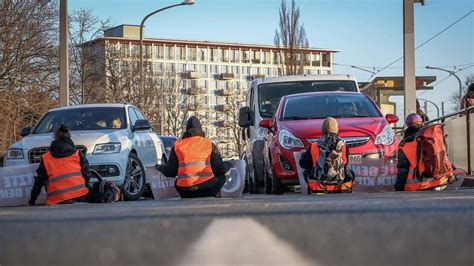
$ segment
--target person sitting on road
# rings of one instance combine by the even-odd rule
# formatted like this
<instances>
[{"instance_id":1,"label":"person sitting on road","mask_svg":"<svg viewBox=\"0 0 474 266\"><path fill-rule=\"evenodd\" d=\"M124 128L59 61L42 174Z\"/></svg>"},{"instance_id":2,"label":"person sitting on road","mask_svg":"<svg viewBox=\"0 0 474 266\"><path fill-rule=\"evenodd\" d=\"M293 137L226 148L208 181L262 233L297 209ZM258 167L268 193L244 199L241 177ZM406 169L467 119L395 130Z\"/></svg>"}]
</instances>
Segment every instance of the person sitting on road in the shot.
<instances>
[{"instance_id":1,"label":"person sitting on road","mask_svg":"<svg viewBox=\"0 0 474 266\"><path fill-rule=\"evenodd\" d=\"M329 117L324 120L322 127L323 135L318 142L313 142L303 155L299 162L300 166L308 172L308 185L312 191L329 192L352 192L352 187L353 173L347 167L349 155L348 148L338 134L338 123L336 119Z\"/></svg>"},{"instance_id":2,"label":"person sitting on road","mask_svg":"<svg viewBox=\"0 0 474 266\"><path fill-rule=\"evenodd\" d=\"M455 178L454 175L445 176L439 179L433 178L424 178L422 174L425 168L426 169L425 163L430 161L419 158L422 154L422 149L417 137L423 128L423 122L421 117L415 113L411 113L406 118L405 123L407 127L404 133L404 138L400 143L398 152L397 177L394 187L395 191L422 190L432 189L441 190L445 189L448 182L452 182ZM425 158L430 159L428 155L423 155ZM441 136L438 138L442 139L445 136ZM445 161L441 159L437 159L435 160ZM441 155L445 157L445 153ZM451 170L449 166L447 167Z\"/></svg>"},{"instance_id":3,"label":"person sitting on road","mask_svg":"<svg viewBox=\"0 0 474 266\"><path fill-rule=\"evenodd\" d=\"M89 164L85 154L77 150L70 136L69 128L66 125L62 124L55 130L54 141L51 143L49 152L42 155L40 164L37 170L33 187L31 191L31 196L28 204L35 205L36 200L41 191L42 187L46 185L47 196L47 200L46 204L67 203L83 199L89 192L88 185L91 175L89 168Z\"/></svg>"},{"instance_id":4,"label":"person sitting on road","mask_svg":"<svg viewBox=\"0 0 474 266\"><path fill-rule=\"evenodd\" d=\"M226 181L225 173L227 172L227 168L215 144L206 138L199 120L193 116L188 120L185 133L181 139L177 140L170 154L168 162L164 165L158 165L155 167L167 177L177 177L175 183L175 188L182 198L209 197L219 197L221 189Z\"/></svg>"}]
</instances>

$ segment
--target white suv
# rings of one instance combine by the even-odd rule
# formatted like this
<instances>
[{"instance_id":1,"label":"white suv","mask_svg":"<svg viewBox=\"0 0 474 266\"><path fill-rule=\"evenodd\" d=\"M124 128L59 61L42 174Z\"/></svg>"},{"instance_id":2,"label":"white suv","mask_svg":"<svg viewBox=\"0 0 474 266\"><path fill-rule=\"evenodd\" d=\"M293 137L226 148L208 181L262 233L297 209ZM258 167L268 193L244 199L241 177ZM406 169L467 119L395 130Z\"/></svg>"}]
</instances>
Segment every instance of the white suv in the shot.
<instances>
[{"instance_id":1,"label":"white suv","mask_svg":"<svg viewBox=\"0 0 474 266\"><path fill-rule=\"evenodd\" d=\"M133 200L140 198L144 192L146 185L145 167L152 167L166 157L162 142L154 131L149 122L136 107L126 104L87 104L53 109L44 115L35 128L28 127L23 129L21 134L24 138L20 141L14 143L6 153L4 165L9 166L40 163L41 155L48 151L50 144L53 139L53 132L61 123L69 126L72 138L77 148L86 154L91 168L95 170L107 179L113 181L121 188L126 199Z\"/></svg>"}]
</instances>

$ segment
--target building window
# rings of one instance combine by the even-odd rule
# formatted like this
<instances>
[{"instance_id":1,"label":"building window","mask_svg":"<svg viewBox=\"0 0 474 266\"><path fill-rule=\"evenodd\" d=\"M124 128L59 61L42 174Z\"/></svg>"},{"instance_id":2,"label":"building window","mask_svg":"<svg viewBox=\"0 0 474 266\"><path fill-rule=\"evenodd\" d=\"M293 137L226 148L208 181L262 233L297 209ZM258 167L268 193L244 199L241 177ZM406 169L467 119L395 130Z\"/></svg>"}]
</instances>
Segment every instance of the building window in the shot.
<instances>
[{"instance_id":1,"label":"building window","mask_svg":"<svg viewBox=\"0 0 474 266\"><path fill-rule=\"evenodd\" d=\"M187 52L187 60L190 61L197 61L197 49L193 47L188 47Z\"/></svg>"},{"instance_id":2,"label":"building window","mask_svg":"<svg viewBox=\"0 0 474 266\"><path fill-rule=\"evenodd\" d=\"M271 53L267 51L268 52L262 52L262 63L265 64L271 64Z\"/></svg>"},{"instance_id":3,"label":"building window","mask_svg":"<svg viewBox=\"0 0 474 266\"><path fill-rule=\"evenodd\" d=\"M164 57L164 51L163 46L155 46L155 58L159 59L163 59Z\"/></svg>"},{"instance_id":4,"label":"building window","mask_svg":"<svg viewBox=\"0 0 474 266\"><path fill-rule=\"evenodd\" d=\"M176 59L181 60L186 60L185 47L181 46L182 47L176 47Z\"/></svg>"},{"instance_id":5,"label":"building window","mask_svg":"<svg viewBox=\"0 0 474 266\"><path fill-rule=\"evenodd\" d=\"M214 62L218 62L219 60L219 49L215 48L212 48L211 51L211 61Z\"/></svg>"},{"instance_id":6,"label":"building window","mask_svg":"<svg viewBox=\"0 0 474 266\"><path fill-rule=\"evenodd\" d=\"M241 69L237 66L233 66L232 69L232 73L235 75L239 75L240 73L239 69Z\"/></svg>"},{"instance_id":7,"label":"building window","mask_svg":"<svg viewBox=\"0 0 474 266\"><path fill-rule=\"evenodd\" d=\"M207 61L207 49L205 48L198 48L198 60L201 61Z\"/></svg>"},{"instance_id":8,"label":"building window","mask_svg":"<svg viewBox=\"0 0 474 266\"><path fill-rule=\"evenodd\" d=\"M223 62L228 62L229 60L229 51L228 49L224 49L224 47L221 51L221 55L222 55L221 57Z\"/></svg>"},{"instance_id":9,"label":"building window","mask_svg":"<svg viewBox=\"0 0 474 266\"><path fill-rule=\"evenodd\" d=\"M130 56L129 44L127 43L128 44L123 44L121 45L120 54L122 58L129 58Z\"/></svg>"},{"instance_id":10,"label":"building window","mask_svg":"<svg viewBox=\"0 0 474 266\"><path fill-rule=\"evenodd\" d=\"M218 73L218 69L217 65L211 65L210 68L210 73L215 73L213 74Z\"/></svg>"},{"instance_id":11,"label":"building window","mask_svg":"<svg viewBox=\"0 0 474 266\"><path fill-rule=\"evenodd\" d=\"M175 58L175 47L173 46L166 46L166 58L172 60Z\"/></svg>"},{"instance_id":12,"label":"building window","mask_svg":"<svg viewBox=\"0 0 474 266\"><path fill-rule=\"evenodd\" d=\"M325 53L323 54L322 55L322 66L325 67L330 67L330 54Z\"/></svg>"},{"instance_id":13,"label":"building window","mask_svg":"<svg viewBox=\"0 0 474 266\"><path fill-rule=\"evenodd\" d=\"M243 62L245 63L249 63L250 61L250 51L243 51Z\"/></svg>"},{"instance_id":14,"label":"building window","mask_svg":"<svg viewBox=\"0 0 474 266\"><path fill-rule=\"evenodd\" d=\"M260 51L252 51L252 63L258 63L262 62L260 60L261 57L260 56Z\"/></svg>"},{"instance_id":15,"label":"building window","mask_svg":"<svg viewBox=\"0 0 474 266\"><path fill-rule=\"evenodd\" d=\"M205 64L202 64L198 65L198 71L201 73L207 73L206 69L206 65Z\"/></svg>"}]
</instances>

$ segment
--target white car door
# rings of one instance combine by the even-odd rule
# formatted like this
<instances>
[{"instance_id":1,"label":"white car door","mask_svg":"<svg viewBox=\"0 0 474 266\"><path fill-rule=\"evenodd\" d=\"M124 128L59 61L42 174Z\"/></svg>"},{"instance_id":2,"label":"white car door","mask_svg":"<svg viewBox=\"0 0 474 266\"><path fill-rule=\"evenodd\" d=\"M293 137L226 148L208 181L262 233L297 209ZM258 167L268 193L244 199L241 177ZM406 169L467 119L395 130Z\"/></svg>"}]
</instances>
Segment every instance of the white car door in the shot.
<instances>
[{"instance_id":1,"label":"white car door","mask_svg":"<svg viewBox=\"0 0 474 266\"><path fill-rule=\"evenodd\" d=\"M155 166L158 162L158 158L161 158L161 155L157 156L157 150L155 146L155 141L151 135L154 134L153 129L148 129L150 130L136 131L135 133L138 137L140 141L141 156L140 157L142 164L146 167ZM138 109L131 107L128 108L134 112L137 119L146 119L142 113Z\"/></svg>"}]
</instances>

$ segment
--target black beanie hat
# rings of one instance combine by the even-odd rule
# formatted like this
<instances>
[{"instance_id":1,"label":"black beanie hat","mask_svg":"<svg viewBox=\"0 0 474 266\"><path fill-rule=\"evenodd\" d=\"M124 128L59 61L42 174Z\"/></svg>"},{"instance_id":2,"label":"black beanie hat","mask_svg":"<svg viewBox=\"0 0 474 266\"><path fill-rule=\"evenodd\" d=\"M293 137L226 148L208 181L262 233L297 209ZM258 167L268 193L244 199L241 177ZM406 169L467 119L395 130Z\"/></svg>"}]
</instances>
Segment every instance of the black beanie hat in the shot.
<instances>
[{"instance_id":1,"label":"black beanie hat","mask_svg":"<svg viewBox=\"0 0 474 266\"><path fill-rule=\"evenodd\" d=\"M192 129L200 131L202 131L202 126L198 118L194 116L192 116L188 121L186 127L186 131L188 131Z\"/></svg>"}]
</instances>

